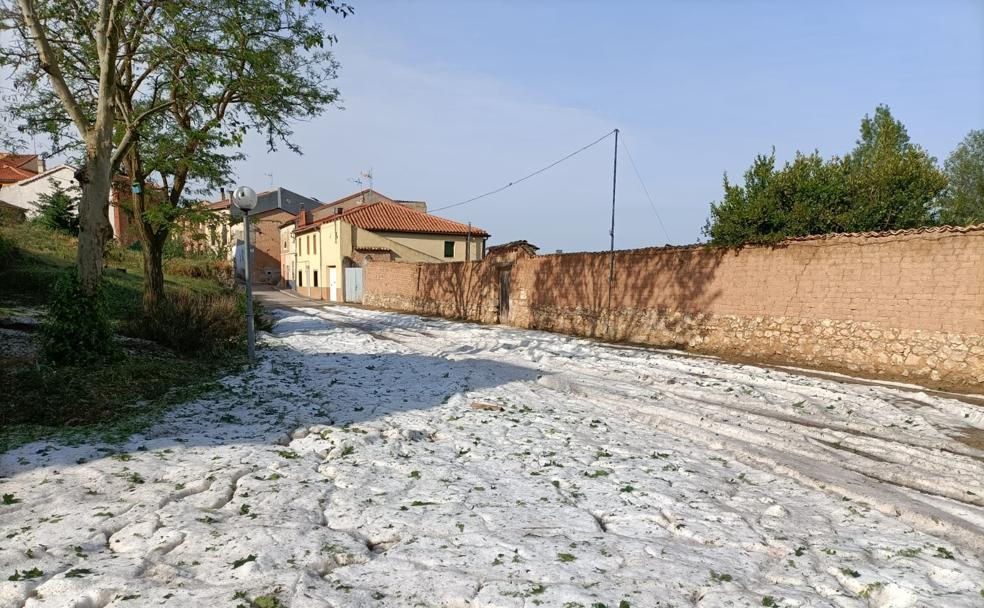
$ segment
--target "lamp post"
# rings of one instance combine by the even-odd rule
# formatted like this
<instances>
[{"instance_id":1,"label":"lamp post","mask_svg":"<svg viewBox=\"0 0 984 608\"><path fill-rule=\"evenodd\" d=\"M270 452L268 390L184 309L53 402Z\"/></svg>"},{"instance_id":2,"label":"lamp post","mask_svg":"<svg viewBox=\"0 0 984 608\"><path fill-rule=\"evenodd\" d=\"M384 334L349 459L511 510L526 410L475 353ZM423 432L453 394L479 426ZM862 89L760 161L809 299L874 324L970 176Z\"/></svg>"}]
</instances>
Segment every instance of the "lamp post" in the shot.
<instances>
[{"instance_id":1,"label":"lamp post","mask_svg":"<svg viewBox=\"0 0 984 608\"><path fill-rule=\"evenodd\" d=\"M251 274L250 245L250 232L249 211L255 208L257 204L257 196L254 190L246 186L241 186L234 191L232 196L233 202L244 214L245 271L246 299L246 312L248 357L251 361L255 359L255 345Z\"/></svg>"}]
</instances>

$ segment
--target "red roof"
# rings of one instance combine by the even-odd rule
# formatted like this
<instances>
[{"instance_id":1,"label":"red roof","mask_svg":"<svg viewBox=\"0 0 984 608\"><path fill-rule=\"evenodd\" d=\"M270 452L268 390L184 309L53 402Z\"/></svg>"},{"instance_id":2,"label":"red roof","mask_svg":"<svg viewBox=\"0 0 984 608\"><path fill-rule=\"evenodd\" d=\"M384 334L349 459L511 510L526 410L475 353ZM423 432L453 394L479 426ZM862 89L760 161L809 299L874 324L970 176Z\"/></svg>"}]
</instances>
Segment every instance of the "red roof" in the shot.
<instances>
[{"instance_id":1,"label":"red roof","mask_svg":"<svg viewBox=\"0 0 984 608\"><path fill-rule=\"evenodd\" d=\"M18 154L8 153L0 153L0 182L11 183L32 177L38 173L23 166L37 159L37 155Z\"/></svg>"},{"instance_id":2,"label":"red roof","mask_svg":"<svg viewBox=\"0 0 984 608\"><path fill-rule=\"evenodd\" d=\"M487 232L479 228L432 215L397 204L382 201L357 207L340 214L327 217L298 229L299 234L322 224L340 220L366 230L380 232L420 233L489 236Z\"/></svg>"}]
</instances>

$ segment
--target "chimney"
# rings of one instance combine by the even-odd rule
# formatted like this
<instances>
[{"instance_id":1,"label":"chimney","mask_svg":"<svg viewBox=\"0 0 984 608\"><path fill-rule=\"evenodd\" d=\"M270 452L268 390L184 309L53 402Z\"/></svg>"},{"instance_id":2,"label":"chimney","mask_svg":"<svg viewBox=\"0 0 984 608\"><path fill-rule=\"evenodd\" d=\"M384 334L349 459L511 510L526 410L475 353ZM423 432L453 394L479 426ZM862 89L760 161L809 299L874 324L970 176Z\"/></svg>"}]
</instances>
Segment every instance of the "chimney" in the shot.
<instances>
[{"instance_id":1,"label":"chimney","mask_svg":"<svg viewBox=\"0 0 984 608\"><path fill-rule=\"evenodd\" d=\"M226 192L224 187L220 187L220 195L221 193L220 201L222 201L226 199Z\"/></svg>"},{"instance_id":2,"label":"chimney","mask_svg":"<svg viewBox=\"0 0 984 608\"><path fill-rule=\"evenodd\" d=\"M299 208L299 212L297 216L296 225L299 228L305 226L307 223L307 213L304 207L303 203L301 203Z\"/></svg>"},{"instance_id":3,"label":"chimney","mask_svg":"<svg viewBox=\"0 0 984 608\"><path fill-rule=\"evenodd\" d=\"M37 163L38 173L43 173L46 169L46 165L44 157L39 155L36 162Z\"/></svg>"}]
</instances>

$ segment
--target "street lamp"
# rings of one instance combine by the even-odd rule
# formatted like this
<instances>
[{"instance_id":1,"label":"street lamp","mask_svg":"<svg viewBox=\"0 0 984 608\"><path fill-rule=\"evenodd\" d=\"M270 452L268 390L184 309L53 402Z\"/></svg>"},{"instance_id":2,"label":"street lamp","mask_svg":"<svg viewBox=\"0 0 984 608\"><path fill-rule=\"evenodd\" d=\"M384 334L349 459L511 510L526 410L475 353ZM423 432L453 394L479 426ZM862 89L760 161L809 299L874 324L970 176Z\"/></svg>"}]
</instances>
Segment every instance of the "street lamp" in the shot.
<instances>
[{"instance_id":1,"label":"street lamp","mask_svg":"<svg viewBox=\"0 0 984 608\"><path fill-rule=\"evenodd\" d=\"M250 232L249 211L255 208L257 204L257 196L254 190L246 186L239 186L232 195L233 202L244 214L245 269L246 299L247 334L248 357L251 361L255 359L255 345L251 274L250 247Z\"/></svg>"}]
</instances>

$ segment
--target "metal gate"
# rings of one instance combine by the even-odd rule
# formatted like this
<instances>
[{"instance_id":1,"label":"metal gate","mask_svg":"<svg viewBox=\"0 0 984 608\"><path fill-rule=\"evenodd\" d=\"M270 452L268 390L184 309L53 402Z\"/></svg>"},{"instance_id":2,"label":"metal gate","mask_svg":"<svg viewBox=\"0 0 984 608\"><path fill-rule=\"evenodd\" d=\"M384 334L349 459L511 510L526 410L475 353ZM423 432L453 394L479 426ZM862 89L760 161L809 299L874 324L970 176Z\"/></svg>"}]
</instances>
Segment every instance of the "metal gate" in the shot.
<instances>
[{"instance_id":1,"label":"metal gate","mask_svg":"<svg viewBox=\"0 0 984 608\"><path fill-rule=\"evenodd\" d=\"M359 267L344 268L344 289L346 302L356 302L361 303L363 295L363 269Z\"/></svg>"}]
</instances>

